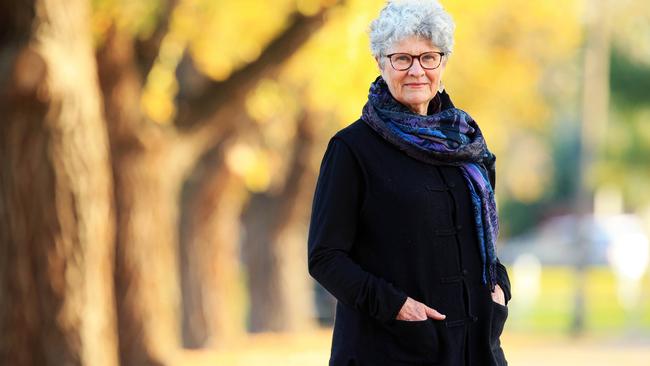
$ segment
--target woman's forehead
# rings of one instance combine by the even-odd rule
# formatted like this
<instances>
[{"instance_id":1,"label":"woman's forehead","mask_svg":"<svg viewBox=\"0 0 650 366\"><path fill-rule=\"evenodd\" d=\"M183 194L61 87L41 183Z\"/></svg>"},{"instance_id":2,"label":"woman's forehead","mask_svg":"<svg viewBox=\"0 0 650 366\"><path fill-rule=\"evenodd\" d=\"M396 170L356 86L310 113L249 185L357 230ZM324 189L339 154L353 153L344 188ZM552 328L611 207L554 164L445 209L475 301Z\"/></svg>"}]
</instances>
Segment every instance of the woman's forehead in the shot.
<instances>
[{"instance_id":1,"label":"woman's forehead","mask_svg":"<svg viewBox=\"0 0 650 366\"><path fill-rule=\"evenodd\" d=\"M403 52L405 53L418 54L425 52L434 51L441 51L429 40L421 37L415 36L411 36L395 42L390 46L390 53Z\"/></svg>"}]
</instances>

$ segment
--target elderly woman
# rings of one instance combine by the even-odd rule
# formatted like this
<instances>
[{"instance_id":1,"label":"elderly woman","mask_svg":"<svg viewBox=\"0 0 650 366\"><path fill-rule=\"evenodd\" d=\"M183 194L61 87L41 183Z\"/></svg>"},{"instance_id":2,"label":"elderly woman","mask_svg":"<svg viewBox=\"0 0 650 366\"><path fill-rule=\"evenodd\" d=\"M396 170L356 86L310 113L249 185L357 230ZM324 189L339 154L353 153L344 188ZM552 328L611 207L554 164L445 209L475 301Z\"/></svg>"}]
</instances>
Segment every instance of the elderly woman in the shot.
<instances>
[{"instance_id":1,"label":"elderly woman","mask_svg":"<svg viewBox=\"0 0 650 366\"><path fill-rule=\"evenodd\" d=\"M344 366L355 365L507 365L499 339L507 316L510 284L507 273L496 257L495 246L498 230L498 220L494 197L495 157L488 149L478 125L467 113L455 107L442 86L442 79L453 45L453 21L436 0L390 1L370 27L371 50L382 74L372 84L361 118L335 134L329 142L322 163L314 197L308 243L310 274L338 299L331 352L330 365Z\"/></svg>"}]
</instances>

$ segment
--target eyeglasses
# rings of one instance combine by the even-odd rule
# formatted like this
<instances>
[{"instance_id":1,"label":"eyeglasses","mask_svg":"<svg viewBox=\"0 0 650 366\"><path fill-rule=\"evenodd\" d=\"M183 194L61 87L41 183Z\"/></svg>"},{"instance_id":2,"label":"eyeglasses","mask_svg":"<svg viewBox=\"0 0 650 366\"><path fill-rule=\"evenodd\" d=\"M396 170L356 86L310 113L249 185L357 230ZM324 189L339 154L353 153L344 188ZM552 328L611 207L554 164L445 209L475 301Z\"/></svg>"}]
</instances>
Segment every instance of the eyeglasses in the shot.
<instances>
[{"instance_id":1,"label":"eyeglasses","mask_svg":"<svg viewBox=\"0 0 650 366\"><path fill-rule=\"evenodd\" d=\"M408 69L412 66L414 59L418 59L422 68L428 70L436 69L440 66L442 59L445 54L444 52L433 52L426 52L419 55L411 55L407 53L396 53L385 55L389 59L392 67L398 71L403 71Z\"/></svg>"}]
</instances>

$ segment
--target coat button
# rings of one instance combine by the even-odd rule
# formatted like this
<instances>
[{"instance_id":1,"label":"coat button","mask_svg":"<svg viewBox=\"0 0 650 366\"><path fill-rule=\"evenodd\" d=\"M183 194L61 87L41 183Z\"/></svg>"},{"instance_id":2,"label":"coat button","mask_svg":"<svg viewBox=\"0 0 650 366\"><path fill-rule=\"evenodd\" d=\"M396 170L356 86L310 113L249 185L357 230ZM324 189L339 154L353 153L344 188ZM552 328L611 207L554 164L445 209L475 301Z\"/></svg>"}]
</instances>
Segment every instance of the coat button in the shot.
<instances>
[{"instance_id":1,"label":"coat button","mask_svg":"<svg viewBox=\"0 0 650 366\"><path fill-rule=\"evenodd\" d=\"M448 186L449 188L453 188L455 187L455 183L454 182L450 182L449 184L448 182Z\"/></svg>"},{"instance_id":2,"label":"coat button","mask_svg":"<svg viewBox=\"0 0 650 366\"><path fill-rule=\"evenodd\" d=\"M462 229L462 225L458 224L456 227L457 230L461 230Z\"/></svg>"},{"instance_id":3,"label":"coat button","mask_svg":"<svg viewBox=\"0 0 650 366\"><path fill-rule=\"evenodd\" d=\"M463 275L467 275L468 274L468 270L464 269L463 268L462 273Z\"/></svg>"},{"instance_id":4,"label":"coat button","mask_svg":"<svg viewBox=\"0 0 650 366\"><path fill-rule=\"evenodd\" d=\"M473 316L472 319L473 323L474 322L478 321L478 317L477 316Z\"/></svg>"}]
</instances>

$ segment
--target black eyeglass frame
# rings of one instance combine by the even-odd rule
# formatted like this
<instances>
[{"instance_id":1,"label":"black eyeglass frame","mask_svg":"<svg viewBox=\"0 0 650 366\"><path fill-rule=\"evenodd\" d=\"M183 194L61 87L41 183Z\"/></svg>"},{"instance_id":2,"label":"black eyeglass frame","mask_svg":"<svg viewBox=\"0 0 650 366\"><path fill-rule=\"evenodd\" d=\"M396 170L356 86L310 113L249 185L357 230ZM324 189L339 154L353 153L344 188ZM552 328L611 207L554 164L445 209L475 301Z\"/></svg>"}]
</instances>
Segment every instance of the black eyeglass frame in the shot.
<instances>
[{"instance_id":1,"label":"black eyeglass frame","mask_svg":"<svg viewBox=\"0 0 650 366\"><path fill-rule=\"evenodd\" d=\"M433 70L439 68L442 63L443 58L446 54L445 52L435 51L429 51L416 55L412 55L407 53L401 52L394 53L385 55L389 60L390 65L397 71L405 71L411 68L415 59L417 59L423 69L428 70ZM434 68L424 67L422 64L420 57L426 54L430 54L431 53L440 54L440 61L437 66L433 67ZM393 64L392 56L396 55L399 54L407 55L411 57L411 62L409 66L405 68L401 69L396 68Z\"/></svg>"}]
</instances>

